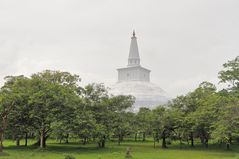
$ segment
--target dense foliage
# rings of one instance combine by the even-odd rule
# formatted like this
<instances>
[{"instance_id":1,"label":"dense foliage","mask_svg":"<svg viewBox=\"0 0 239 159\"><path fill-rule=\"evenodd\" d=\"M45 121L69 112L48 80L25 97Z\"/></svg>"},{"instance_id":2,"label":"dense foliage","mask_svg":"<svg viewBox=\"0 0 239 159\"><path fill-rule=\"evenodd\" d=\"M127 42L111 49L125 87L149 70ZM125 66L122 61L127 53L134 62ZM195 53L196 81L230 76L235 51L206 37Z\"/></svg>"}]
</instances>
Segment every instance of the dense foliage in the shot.
<instances>
[{"instance_id":1,"label":"dense foliage","mask_svg":"<svg viewBox=\"0 0 239 159\"><path fill-rule=\"evenodd\" d=\"M105 147L107 140L117 140L119 145L126 138L132 138L136 141L140 140L144 141L149 137L153 137L154 145L161 140L163 148L167 148L171 141L177 140L182 144L186 142L193 147L196 140L201 142L205 147L209 147L209 141L217 142L219 145L225 144L228 150L233 142L239 142L239 57L226 63L223 70L219 72L219 78L221 82L229 84L228 88L218 91L213 83L203 82L193 91L185 95L179 96L163 106L159 106L153 110L146 108L141 108L138 113L134 113L129 111L134 102L134 97L130 96L116 96L110 95L102 84L90 84L84 87L79 86L80 80L79 75L73 75L67 72L53 71L48 70L34 74L30 77L20 76L9 76L5 78L6 82L0 91L0 151L2 151L2 142L4 137L15 140L17 145L20 145L20 140L24 139L27 147L29 138L36 140L36 144L42 148L46 147L46 142L48 138L52 138L62 142L68 143L70 138L80 139L83 145L93 141L101 148Z\"/></svg>"}]
</instances>

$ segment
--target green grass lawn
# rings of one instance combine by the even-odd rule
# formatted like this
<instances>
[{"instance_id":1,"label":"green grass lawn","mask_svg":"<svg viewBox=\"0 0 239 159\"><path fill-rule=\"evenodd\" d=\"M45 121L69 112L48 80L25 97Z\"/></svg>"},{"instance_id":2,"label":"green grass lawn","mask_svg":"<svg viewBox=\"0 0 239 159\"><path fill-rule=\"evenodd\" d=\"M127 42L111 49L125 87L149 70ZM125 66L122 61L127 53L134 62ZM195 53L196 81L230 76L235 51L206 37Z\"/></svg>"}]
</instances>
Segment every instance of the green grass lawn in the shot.
<instances>
[{"instance_id":1,"label":"green grass lawn","mask_svg":"<svg viewBox=\"0 0 239 159\"><path fill-rule=\"evenodd\" d=\"M152 142L125 142L118 146L116 142L107 143L106 148L102 149L98 149L95 144L83 145L75 143L69 144L59 144L52 141L48 142L46 150L43 151L37 148L32 146L26 147L22 146L18 147L14 146L15 143L11 141L5 141L4 143L5 147L4 152L0 157L0 159L64 159L65 155L69 154L73 156L78 159L124 159L125 157L126 149L131 146L133 159L239 159L239 146L234 145L230 151L218 147L218 145L209 145L208 149L203 148L199 145L194 148L190 148L190 147L186 145L181 148L176 144L171 145L168 149L161 149L159 145L154 149Z\"/></svg>"}]
</instances>

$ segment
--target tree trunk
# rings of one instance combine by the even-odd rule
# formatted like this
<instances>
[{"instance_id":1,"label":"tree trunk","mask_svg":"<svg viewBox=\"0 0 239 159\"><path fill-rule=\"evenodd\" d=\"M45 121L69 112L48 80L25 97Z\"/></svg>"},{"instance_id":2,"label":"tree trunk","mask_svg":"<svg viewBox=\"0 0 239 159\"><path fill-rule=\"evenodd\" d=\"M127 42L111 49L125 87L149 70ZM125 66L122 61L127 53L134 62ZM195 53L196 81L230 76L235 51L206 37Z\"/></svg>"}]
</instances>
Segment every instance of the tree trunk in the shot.
<instances>
[{"instance_id":1,"label":"tree trunk","mask_svg":"<svg viewBox=\"0 0 239 159\"><path fill-rule=\"evenodd\" d=\"M61 145L62 141L62 137L61 136L59 142Z\"/></svg>"},{"instance_id":2,"label":"tree trunk","mask_svg":"<svg viewBox=\"0 0 239 159\"><path fill-rule=\"evenodd\" d=\"M156 148L156 143L154 138L154 148Z\"/></svg>"},{"instance_id":3,"label":"tree trunk","mask_svg":"<svg viewBox=\"0 0 239 159\"><path fill-rule=\"evenodd\" d=\"M98 147L101 148L101 142L98 142Z\"/></svg>"},{"instance_id":4,"label":"tree trunk","mask_svg":"<svg viewBox=\"0 0 239 159\"><path fill-rule=\"evenodd\" d=\"M191 146L192 147L194 147L194 141L193 132L190 133Z\"/></svg>"},{"instance_id":5,"label":"tree trunk","mask_svg":"<svg viewBox=\"0 0 239 159\"><path fill-rule=\"evenodd\" d=\"M147 133L143 132L143 137L142 141L144 142L145 140L146 134Z\"/></svg>"},{"instance_id":6,"label":"tree trunk","mask_svg":"<svg viewBox=\"0 0 239 159\"><path fill-rule=\"evenodd\" d=\"M68 137L69 139L69 134L67 134L66 137L66 142L64 143L68 144L69 142Z\"/></svg>"},{"instance_id":7,"label":"tree trunk","mask_svg":"<svg viewBox=\"0 0 239 159\"><path fill-rule=\"evenodd\" d=\"M191 137L191 147L194 147L194 139L195 138Z\"/></svg>"},{"instance_id":8,"label":"tree trunk","mask_svg":"<svg viewBox=\"0 0 239 159\"><path fill-rule=\"evenodd\" d=\"M2 124L0 128L0 152L4 151L3 150L3 142L4 132L7 126L7 118L8 114L9 113L5 112L7 114L3 115L2 120ZM15 104L13 103L10 108L9 111L11 110L13 105Z\"/></svg>"},{"instance_id":9,"label":"tree trunk","mask_svg":"<svg viewBox=\"0 0 239 159\"><path fill-rule=\"evenodd\" d=\"M162 143L162 148L167 148L166 141L165 133L164 135L163 133L162 140L163 138Z\"/></svg>"},{"instance_id":10,"label":"tree trunk","mask_svg":"<svg viewBox=\"0 0 239 159\"><path fill-rule=\"evenodd\" d=\"M16 146L20 146L20 140L17 136L16 141Z\"/></svg>"},{"instance_id":11,"label":"tree trunk","mask_svg":"<svg viewBox=\"0 0 239 159\"><path fill-rule=\"evenodd\" d=\"M200 140L201 144L205 144L205 140L204 137L200 136Z\"/></svg>"},{"instance_id":12,"label":"tree trunk","mask_svg":"<svg viewBox=\"0 0 239 159\"><path fill-rule=\"evenodd\" d=\"M156 139L155 134L153 134L154 144L154 148L156 148Z\"/></svg>"},{"instance_id":13,"label":"tree trunk","mask_svg":"<svg viewBox=\"0 0 239 159\"><path fill-rule=\"evenodd\" d=\"M118 138L118 145L120 145L121 141L121 135L119 133Z\"/></svg>"},{"instance_id":14,"label":"tree trunk","mask_svg":"<svg viewBox=\"0 0 239 159\"><path fill-rule=\"evenodd\" d=\"M227 150L230 150L230 144L229 141L226 145Z\"/></svg>"},{"instance_id":15,"label":"tree trunk","mask_svg":"<svg viewBox=\"0 0 239 159\"><path fill-rule=\"evenodd\" d=\"M41 132L40 141L40 148L44 148L44 140L43 142L44 138L44 136Z\"/></svg>"},{"instance_id":16,"label":"tree trunk","mask_svg":"<svg viewBox=\"0 0 239 159\"><path fill-rule=\"evenodd\" d=\"M28 144L28 133L26 131L25 136L25 146L29 145Z\"/></svg>"},{"instance_id":17,"label":"tree trunk","mask_svg":"<svg viewBox=\"0 0 239 159\"><path fill-rule=\"evenodd\" d=\"M137 133L135 133L135 141L137 141Z\"/></svg>"},{"instance_id":18,"label":"tree trunk","mask_svg":"<svg viewBox=\"0 0 239 159\"><path fill-rule=\"evenodd\" d=\"M232 144L232 138L230 136L229 141L229 143Z\"/></svg>"},{"instance_id":19,"label":"tree trunk","mask_svg":"<svg viewBox=\"0 0 239 159\"><path fill-rule=\"evenodd\" d=\"M40 148L45 148L45 144L46 146L45 141L45 128L43 128L40 133Z\"/></svg>"},{"instance_id":20,"label":"tree trunk","mask_svg":"<svg viewBox=\"0 0 239 159\"><path fill-rule=\"evenodd\" d=\"M104 136L98 143L98 147L100 148L104 148L105 147L105 143L106 137Z\"/></svg>"},{"instance_id":21,"label":"tree trunk","mask_svg":"<svg viewBox=\"0 0 239 159\"><path fill-rule=\"evenodd\" d=\"M105 139L103 140L101 146L102 144L102 148L105 148Z\"/></svg>"},{"instance_id":22,"label":"tree trunk","mask_svg":"<svg viewBox=\"0 0 239 159\"><path fill-rule=\"evenodd\" d=\"M223 143L222 140L219 140L218 143L220 144L218 144L221 149Z\"/></svg>"},{"instance_id":23,"label":"tree trunk","mask_svg":"<svg viewBox=\"0 0 239 159\"><path fill-rule=\"evenodd\" d=\"M208 139L206 137L205 142L205 147L208 148Z\"/></svg>"},{"instance_id":24,"label":"tree trunk","mask_svg":"<svg viewBox=\"0 0 239 159\"><path fill-rule=\"evenodd\" d=\"M85 136L83 139L83 145L86 145L87 141L87 138Z\"/></svg>"},{"instance_id":25,"label":"tree trunk","mask_svg":"<svg viewBox=\"0 0 239 159\"><path fill-rule=\"evenodd\" d=\"M46 145L46 141L47 137L46 138L44 134L43 145L45 149Z\"/></svg>"},{"instance_id":26,"label":"tree trunk","mask_svg":"<svg viewBox=\"0 0 239 159\"><path fill-rule=\"evenodd\" d=\"M120 141L123 142L124 138L124 137L121 133Z\"/></svg>"},{"instance_id":27,"label":"tree trunk","mask_svg":"<svg viewBox=\"0 0 239 159\"><path fill-rule=\"evenodd\" d=\"M102 148L105 148L105 144L106 138L104 135L102 142Z\"/></svg>"},{"instance_id":28,"label":"tree trunk","mask_svg":"<svg viewBox=\"0 0 239 159\"><path fill-rule=\"evenodd\" d=\"M3 152L3 132L4 131L0 130L0 152Z\"/></svg>"}]
</instances>

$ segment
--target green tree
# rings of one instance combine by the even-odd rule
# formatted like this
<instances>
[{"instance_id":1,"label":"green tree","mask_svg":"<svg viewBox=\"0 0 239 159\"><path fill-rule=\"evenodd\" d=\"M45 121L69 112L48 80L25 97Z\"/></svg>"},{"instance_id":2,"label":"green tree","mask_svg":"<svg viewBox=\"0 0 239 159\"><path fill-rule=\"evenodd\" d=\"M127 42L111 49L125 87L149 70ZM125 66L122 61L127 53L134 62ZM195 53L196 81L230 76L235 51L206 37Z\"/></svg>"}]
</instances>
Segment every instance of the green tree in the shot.
<instances>
[{"instance_id":1,"label":"green tree","mask_svg":"<svg viewBox=\"0 0 239 159\"><path fill-rule=\"evenodd\" d=\"M228 63L223 64L224 70L223 70L219 72L219 76L218 76L221 81L219 82L225 83L229 83L229 87L231 88L235 88L239 89L239 56L236 57L236 58L227 62Z\"/></svg>"},{"instance_id":2,"label":"green tree","mask_svg":"<svg viewBox=\"0 0 239 159\"><path fill-rule=\"evenodd\" d=\"M10 115L18 106L22 104L24 99L25 93L25 82L28 79L22 76L15 77L11 76L9 76L5 78L6 81L4 85L0 90L0 119L1 117L0 124L0 152L2 152L3 146L3 139L4 133L6 130L8 122L8 119Z\"/></svg>"},{"instance_id":3,"label":"green tree","mask_svg":"<svg viewBox=\"0 0 239 159\"><path fill-rule=\"evenodd\" d=\"M38 131L40 140L39 141L40 147L43 148L46 146L46 141L50 134L52 130L52 124L56 122L60 121L62 116L65 116L65 114L71 105L69 105L70 101L74 100L77 96L76 91L78 87L78 83L80 80L79 76L75 75L71 75L71 74L67 72L53 71L47 70L42 72L35 74L31 76L31 94L29 101L29 105L32 107L31 112L31 116L34 120L36 128Z\"/></svg>"},{"instance_id":4,"label":"green tree","mask_svg":"<svg viewBox=\"0 0 239 159\"><path fill-rule=\"evenodd\" d=\"M106 89L103 84L97 84L93 83L86 86L85 87L83 91L84 103L84 110L86 110L91 112L95 122L94 128L93 137L96 141L98 145L98 147L103 148L105 147L105 142L112 132L111 130L112 120L112 113L110 112L109 105L109 98L108 93Z\"/></svg>"},{"instance_id":5,"label":"green tree","mask_svg":"<svg viewBox=\"0 0 239 159\"><path fill-rule=\"evenodd\" d=\"M95 131L93 137L94 138L95 138L97 142L99 147L105 147L105 144L106 140L110 138L117 129L117 134L122 137L123 133L122 129L126 126L124 122L120 116L119 115L124 113L126 110L132 106L134 102L134 98L131 96L109 96L106 88L101 84L91 84L86 86L83 92L84 96L85 109L91 111L94 118L95 124ZM114 124L118 122L118 125Z\"/></svg>"},{"instance_id":6,"label":"green tree","mask_svg":"<svg viewBox=\"0 0 239 159\"><path fill-rule=\"evenodd\" d=\"M181 115L179 112L170 110L170 109L165 108L161 106L159 107L158 107L154 110L153 111L153 125L152 123L154 130L154 134L160 136L158 137L162 139L162 148L167 148L167 146L166 139L167 139L172 136L175 135L176 132L175 131L178 127L178 126L181 121Z\"/></svg>"},{"instance_id":7,"label":"green tree","mask_svg":"<svg viewBox=\"0 0 239 159\"><path fill-rule=\"evenodd\" d=\"M146 139L146 135L151 133L152 132L151 125L152 117L152 113L150 109L148 108L143 107L141 108L140 109L136 116L136 120L138 121L138 127L141 134L142 132L142 141L145 141Z\"/></svg>"},{"instance_id":8,"label":"green tree","mask_svg":"<svg viewBox=\"0 0 239 159\"><path fill-rule=\"evenodd\" d=\"M216 139L222 143L226 143L227 150L228 148L229 150L233 139L238 139L239 137L239 128L238 130L239 124L239 102L238 98L232 97L221 97L221 98L220 102L224 104L223 105L218 113L218 117L216 121L214 122L213 126L214 130L212 136Z\"/></svg>"},{"instance_id":9,"label":"green tree","mask_svg":"<svg viewBox=\"0 0 239 159\"><path fill-rule=\"evenodd\" d=\"M201 143L205 145L205 147L208 147L208 141L210 138L211 133L212 131L211 126L212 128L212 124L215 120L216 116L215 116L218 109L217 107L218 101L218 97L216 93L216 88L212 83L206 82L204 82L199 85L199 86L193 93L195 94L197 98L193 101L195 101L197 105L197 109L193 112L190 115L193 122L193 129L198 137L200 138L201 142Z\"/></svg>"},{"instance_id":10,"label":"green tree","mask_svg":"<svg viewBox=\"0 0 239 159\"><path fill-rule=\"evenodd\" d=\"M10 133L12 136L16 141L16 145L19 146L20 144L20 139L25 138L25 146L27 146L28 142L28 134L33 131L34 127L32 118L30 118L30 114L29 113L31 109L29 105L28 106L28 101L30 94L30 79L23 76L9 76L6 78L8 82L6 83L5 87L12 88L14 87L15 90L18 90L16 92L19 97L18 99L19 99L14 108L10 113L8 119L9 122L7 130L9 136Z\"/></svg>"},{"instance_id":11,"label":"green tree","mask_svg":"<svg viewBox=\"0 0 239 159\"><path fill-rule=\"evenodd\" d=\"M220 97L220 101L224 105L220 107L221 109L218 114L218 118L214 124L214 131L213 133L214 137L222 142L225 142L227 146L227 149L229 149L232 142L233 138L239 138L239 132L238 128L239 124L239 103L239 71L239 57L238 55L235 59L231 60L230 59L227 63L223 64L223 70L219 72L219 78L221 83L229 83L229 86L226 91L225 89L219 92Z\"/></svg>"}]
</instances>

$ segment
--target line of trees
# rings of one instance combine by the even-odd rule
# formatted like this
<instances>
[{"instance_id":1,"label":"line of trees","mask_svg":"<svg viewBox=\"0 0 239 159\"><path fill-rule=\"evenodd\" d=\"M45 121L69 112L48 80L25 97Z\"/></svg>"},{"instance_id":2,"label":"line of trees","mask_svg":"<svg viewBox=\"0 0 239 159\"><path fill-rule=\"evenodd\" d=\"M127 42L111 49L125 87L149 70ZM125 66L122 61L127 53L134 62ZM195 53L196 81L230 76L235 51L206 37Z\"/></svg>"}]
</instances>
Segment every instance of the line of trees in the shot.
<instances>
[{"instance_id":1,"label":"line of trees","mask_svg":"<svg viewBox=\"0 0 239 159\"><path fill-rule=\"evenodd\" d=\"M0 151L2 151L4 138L11 138L16 141L16 145L20 145L20 140L24 140L27 147L29 138L34 138L38 147L45 148L47 139L51 138L55 138L60 142L68 143L70 138L74 138L81 139L83 145L93 141L101 148L105 147L106 141L116 139L119 145L127 137L133 137L135 141L140 140L145 141L147 137L153 137L154 145L161 140L163 148L167 148L167 143L169 140L177 140L181 143L188 142L193 148L195 140L199 140L207 148L210 140L216 141L220 144L225 144L228 149L234 141L239 142L239 56L223 65L224 69L219 74L220 82L229 84L227 89L217 91L216 87L211 83L207 82L203 82L193 91L187 94L174 99L165 106L159 106L152 110L145 108L141 108L139 112L135 113L129 111L133 104L135 99L131 96L110 96L103 84L90 84L84 87L79 86L80 79L78 75L73 75L67 72L53 71L48 70L34 74L30 77L20 76L9 76L5 78L5 84L0 90Z\"/></svg>"},{"instance_id":2,"label":"line of trees","mask_svg":"<svg viewBox=\"0 0 239 159\"><path fill-rule=\"evenodd\" d=\"M127 113L124 111L133 105L135 99L131 96L109 96L105 87L101 84L91 84L83 88L78 85L80 80L79 76L71 74L67 72L53 71L47 70L33 75L29 78L22 76L9 76L5 78L6 81L0 92L1 119L1 136L0 140L2 144L4 133L6 137L15 139L18 146L21 139L25 139L25 145L27 146L28 137L36 137L36 145L38 145L42 148L46 148L46 140L50 137L58 137L60 141L64 139L67 143L70 136L76 136L84 140L84 145L89 139L93 139L97 143L99 147L105 147L105 143L111 134L113 128L117 117L120 117L120 114ZM2 145L0 147L2 150Z\"/></svg>"}]
</instances>

